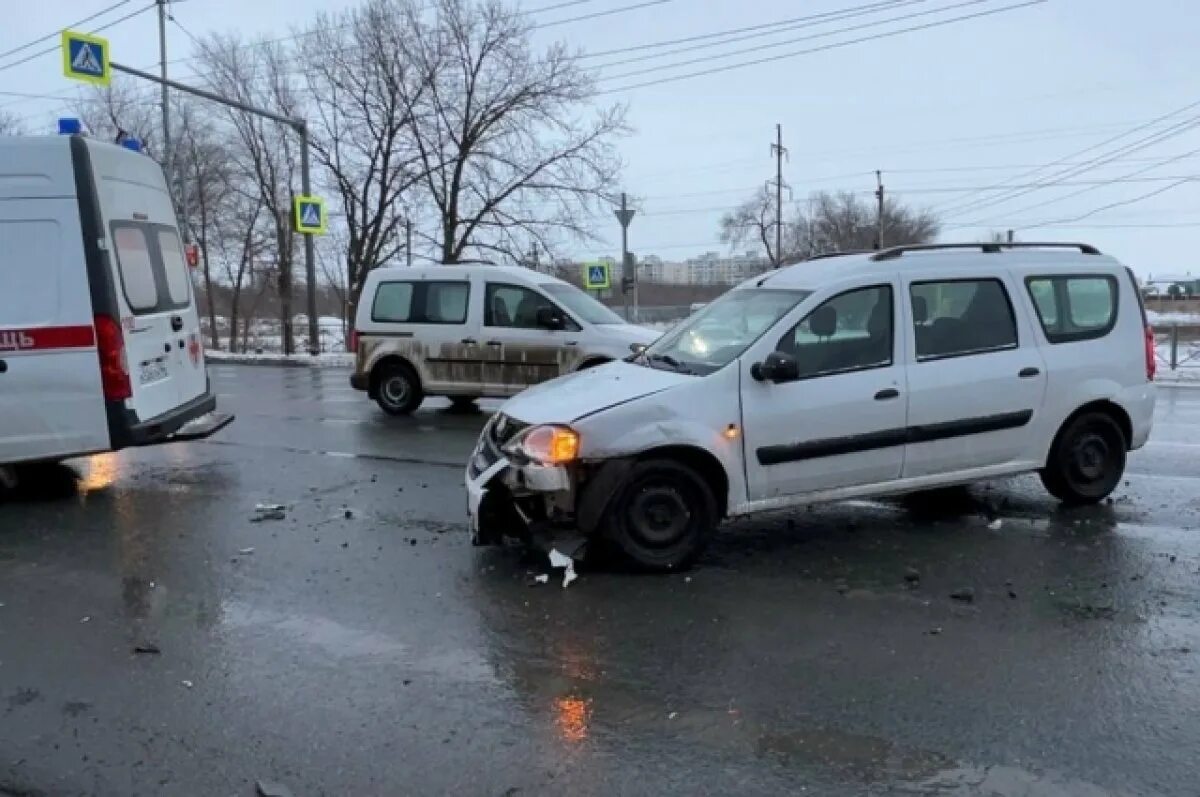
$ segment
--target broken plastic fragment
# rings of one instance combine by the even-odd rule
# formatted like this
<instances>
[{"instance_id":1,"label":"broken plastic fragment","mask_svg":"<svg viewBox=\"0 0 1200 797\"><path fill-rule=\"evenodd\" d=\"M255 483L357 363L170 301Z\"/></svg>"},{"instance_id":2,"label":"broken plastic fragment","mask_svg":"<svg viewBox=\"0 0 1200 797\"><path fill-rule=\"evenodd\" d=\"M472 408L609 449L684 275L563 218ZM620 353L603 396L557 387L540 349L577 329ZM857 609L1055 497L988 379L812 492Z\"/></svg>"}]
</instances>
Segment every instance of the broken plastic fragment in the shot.
<instances>
[{"instance_id":1,"label":"broken plastic fragment","mask_svg":"<svg viewBox=\"0 0 1200 797\"><path fill-rule=\"evenodd\" d=\"M544 584L548 583L549 579L549 574L540 574L534 577L534 581L540 584Z\"/></svg>"},{"instance_id":2,"label":"broken plastic fragment","mask_svg":"<svg viewBox=\"0 0 1200 797\"><path fill-rule=\"evenodd\" d=\"M563 585L564 589L568 587L570 583L579 578L574 568L574 560L570 557L560 552L556 549L552 549L549 553L549 563L552 568L564 568Z\"/></svg>"},{"instance_id":3,"label":"broken plastic fragment","mask_svg":"<svg viewBox=\"0 0 1200 797\"><path fill-rule=\"evenodd\" d=\"M1001 519L997 518L988 524L988 528L992 530L997 530L1001 528L1003 523Z\"/></svg>"},{"instance_id":4,"label":"broken plastic fragment","mask_svg":"<svg viewBox=\"0 0 1200 797\"><path fill-rule=\"evenodd\" d=\"M242 555L252 555L255 551L255 547L247 547L245 548L239 549L238 553Z\"/></svg>"},{"instance_id":5,"label":"broken plastic fragment","mask_svg":"<svg viewBox=\"0 0 1200 797\"><path fill-rule=\"evenodd\" d=\"M189 680L182 680L181 682L184 687L190 689L194 687L194 683Z\"/></svg>"}]
</instances>

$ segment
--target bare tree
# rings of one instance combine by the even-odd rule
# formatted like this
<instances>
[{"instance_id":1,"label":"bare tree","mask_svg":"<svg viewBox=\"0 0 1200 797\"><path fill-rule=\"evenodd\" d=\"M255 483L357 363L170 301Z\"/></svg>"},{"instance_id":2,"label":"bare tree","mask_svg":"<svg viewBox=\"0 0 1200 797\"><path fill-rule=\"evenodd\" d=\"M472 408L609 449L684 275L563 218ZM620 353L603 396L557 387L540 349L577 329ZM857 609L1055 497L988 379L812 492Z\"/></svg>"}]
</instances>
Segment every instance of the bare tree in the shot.
<instances>
[{"instance_id":1,"label":"bare tree","mask_svg":"<svg viewBox=\"0 0 1200 797\"><path fill-rule=\"evenodd\" d=\"M764 185L752 197L722 216L719 222L719 237L722 242L736 248L750 242L762 245L771 266L775 267L795 256L800 250L802 237L795 223L785 223L782 236L782 252L775 252L775 229L778 216L774 192Z\"/></svg>"},{"instance_id":2,"label":"bare tree","mask_svg":"<svg viewBox=\"0 0 1200 797\"><path fill-rule=\"evenodd\" d=\"M620 165L613 142L626 131L623 106L611 106L589 115L589 105L597 96L592 76L558 43L539 54L532 50L528 18L497 1L437 0L435 14L418 15L405 3L407 31L401 42L420 81L400 86L410 136L419 156L423 184L432 212L430 241L443 262L454 263L475 255L499 255L519 262L531 239L547 250L559 235L590 239L589 212L605 202Z\"/></svg>"},{"instance_id":3,"label":"bare tree","mask_svg":"<svg viewBox=\"0 0 1200 797\"><path fill-rule=\"evenodd\" d=\"M394 258L404 249L405 197L423 176L422 162L411 135L413 115L424 103L430 80L410 57L413 20L419 19L423 4L413 0L370 0L363 7L335 16L320 16L304 36L305 48L321 53L321 58L311 59L305 77L314 102L313 149L316 161L324 167L343 208L345 284L350 287L350 305L355 304L367 271Z\"/></svg>"},{"instance_id":4,"label":"bare tree","mask_svg":"<svg viewBox=\"0 0 1200 797\"><path fill-rule=\"evenodd\" d=\"M820 192L812 196L809 210L799 209L795 227L811 239L806 246L813 254L865 250L872 249L877 241L879 228L876 205L851 192ZM890 245L930 242L936 238L940 230L940 225L936 217L927 210L917 210L905 206L895 199L886 199L883 211L883 226L884 240Z\"/></svg>"},{"instance_id":5,"label":"bare tree","mask_svg":"<svg viewBox=\"0 0 1200 797\"><path fill-rule=\"evenodd\" d=\"M274 273L279 302L283 351L289 354L294 351L292 304L295 239L293 229L292 210L299 158L298 147L289 129L255 114L227 108L225 112L241 146L233 148L234 160L240 170L251 177L273 230ZM280 43L266 40L248 44L233 36L213 36L202 44L200 56L207 68L207 81L217 93L252 106L267 108L286 116L295 116L299 107L292 76L293 64L289 53Z\"/></svg>"},{"instance_id":6,"label":"bare tree","mask_svg":"<svg viewBox=\"0 0 1200 797\"><path fill-rule=\"evenodd\" d=\"M0 135L6 135L13 136L25 134L25 126L22 120L18 117L6 111L0 110Z\"/></svg>"},{"instance_id":7,"label":"bare tree","mask_svg":"<svg viewBox=\"0 0 1200 797\"><path fill-rule=\"evenodd\" d=\"M118 142L127 137L138 138L145 153L162 163L164 154L160 151L161 135L161 114L158 103L131 81L117 78L106 88L94 88L79 100L75 111L88 131L94 136L103 140Z\"/></svg>"}]
</instances>

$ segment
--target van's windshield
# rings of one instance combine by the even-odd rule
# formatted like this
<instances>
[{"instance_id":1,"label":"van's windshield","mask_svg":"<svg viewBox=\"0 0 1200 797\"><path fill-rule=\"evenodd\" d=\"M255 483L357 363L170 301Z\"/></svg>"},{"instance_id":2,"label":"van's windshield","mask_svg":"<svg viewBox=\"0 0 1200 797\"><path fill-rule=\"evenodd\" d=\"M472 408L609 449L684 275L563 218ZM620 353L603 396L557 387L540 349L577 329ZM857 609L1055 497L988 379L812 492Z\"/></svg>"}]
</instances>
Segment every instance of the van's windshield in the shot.
<instances>
[{"instance_id":1,"label":"van's windshield","mask_svg":"<svg viewBox=\"0 0 1200 797\"><path fill-rule=\"evenodd\" d=\"M540 284L541 289L562 304L574 315L588 323L595 324L625 324L625 320L607 307L578 288L570 284L554 283Z\"/></svg>"},{"instance_id":2,"label":"van's windshield","mask_svg":"<svg viewBox=\"0 0 1200 797\"><path fill-rule=\"evenodd\" d=\"M809 295L811 291L754 288L730 291L678 325L652 344L638 360L654 367L663 367L698 375L705 375L716 371L739 356L786 313Z\"/></svg>"}]
</instances>

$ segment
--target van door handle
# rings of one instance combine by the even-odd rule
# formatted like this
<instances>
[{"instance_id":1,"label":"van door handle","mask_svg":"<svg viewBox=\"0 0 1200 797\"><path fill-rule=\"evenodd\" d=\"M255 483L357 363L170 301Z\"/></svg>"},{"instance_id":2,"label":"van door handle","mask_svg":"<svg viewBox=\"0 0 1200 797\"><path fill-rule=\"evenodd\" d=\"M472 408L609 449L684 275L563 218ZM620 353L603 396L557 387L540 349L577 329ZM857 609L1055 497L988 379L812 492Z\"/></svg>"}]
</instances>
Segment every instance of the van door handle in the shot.
<instances>
[{"instance_id":1,"label":"van door handle","mask_svg":"<svg viewBox=\"0 0 1200 797\"><path fill-rule=\"evenodd\" d=\"M1021 370L1018 374L1019 378L1032 378L1040 375L1040 369L1033 367L1028 367Z\"/></svg>"},{"instance_id":2,"label":"van door handle","mask_svg":"<svg viewBox=\"0 0 1200 797\"><path fill-rule=\"evenodd\" d=\"M171 345L170 343L166 343L165 345L164 343L164 349L166 353L170 353L171 351Z\"/></svg>"},{"instance_id":3,"label":"van door handle","mask_svg":"<svg viewBox=\"0 0 1200 797\"><path fill-rule=\"evenodd\" d=\"M182 330L183 326L183 319L179 316L172 316L171 320L171 324L172 330L177 332Z\"/></svg>"},{"instance_id":4,"label":"van door handle","mask_svg":"<svg viewBox=\"0 0 1200 797\"><path fill-rule=\"evenodd\" d=\"M898 390L893 388L884 389L877 392L874 397L877 401L889 400L898 398L900 394Z\"/></svg>"},{"instance_id":5,"label":"van door handle","mask_svg":"<svg viewBox=\"0 0 1200 797\"><path fill-rule=\"evenodd\" d=\"M486 342L487 346L495 347L499 347L503 345L501 341L497 340L490 340Z\"/></svg>"},{"instance_id":6,"label":"van door handle","mask_svg":"<svg viewBox=\"0 0 1200 797\"><path fill-rule=\"evenodd\" d=\"M473 346L478 344L478 340L471 338L465 338L460 341L460 344Z\"/></svg>"},{"instance_id":7,"label":"van door handle","mask_svg":"<svg viewBox=\"0 0 1200 797\"><path fill-rule=\"evenodd\" d=\"M576 346L578 342L579 341L573 340L568 340L567 342L566 340L564 345L569 346Z\"/></svg>"}]
</instances>

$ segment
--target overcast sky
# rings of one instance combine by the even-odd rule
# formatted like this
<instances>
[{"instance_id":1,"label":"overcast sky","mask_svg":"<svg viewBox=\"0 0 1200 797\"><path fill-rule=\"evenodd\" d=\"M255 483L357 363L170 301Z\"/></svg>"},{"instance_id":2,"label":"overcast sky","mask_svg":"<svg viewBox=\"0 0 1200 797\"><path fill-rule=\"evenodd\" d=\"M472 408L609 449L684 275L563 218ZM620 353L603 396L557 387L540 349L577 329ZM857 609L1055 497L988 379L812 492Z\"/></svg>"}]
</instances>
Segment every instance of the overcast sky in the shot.
<instances>
[{"instance_id":1,"label":"overcast sky","mask_svg":"<svg viewBox=\"0 0 1200 797\"><path fill-rule=\"evenodd\" d=\"M627 189L642 210L630 228L630 248L677 260L722 247L716 242L719 215L775 174L769 147L780 122L789 154L784 176L798 199L816 190L874 191L874 170L881 169L887 190L911 203L942 210L943 240L968 240L1013 226L1020 238L1088 240L1146 274L1200 273L1194 252L1200 233L1200 187L1193 181L1200 172L1200 129L1180 125L1200 116L1200 84L1200 9L1193 0L1053 0L945 25L801 55L797 51L1016 5L1023 0L897 0L878 12L808 28L774 26L739 34L743 41L703 40L700 48L631 63L612 63L693 44L591 57L585 63L598 66L606 100L627 102L634 134L621 144ZM592 54L862 7L869 0L584 0L527 0L540 44L557 37ZM198 37L216 29L279 37L317 12L353 6L351 0L184 0L171 6L178 23ZM11 92L71 96L56 52L8 69L6 65L52 44L0 58L0 108L24 116L33 127L51 127L62 101L13 97ZM114 4L117 0L45 0L24 4L0 26L1 53ZM140 14L103 32L113 42L113 59L144 68L157 62L157 23L153 12ZM776 56L780 60L630 90L634 84ZM612 253L619 240L616 220L600 217L597 228L609 236L609 246L581 247L582 258ZM189 56L192 44L178 26L168 29L170 59ZM142 8L150 0L134 0L84 26L90 29ZM1180 133L1134 151L1120 152L1175 125ZM1104 142L1177 110L1181 113L1110 143ZM187 62L171 66L181 76L193 71ZM572 18L612 10L617 13L586 19ZM1003 185L1008 192L980 190Z\"/></svg>"}]
</instances>

